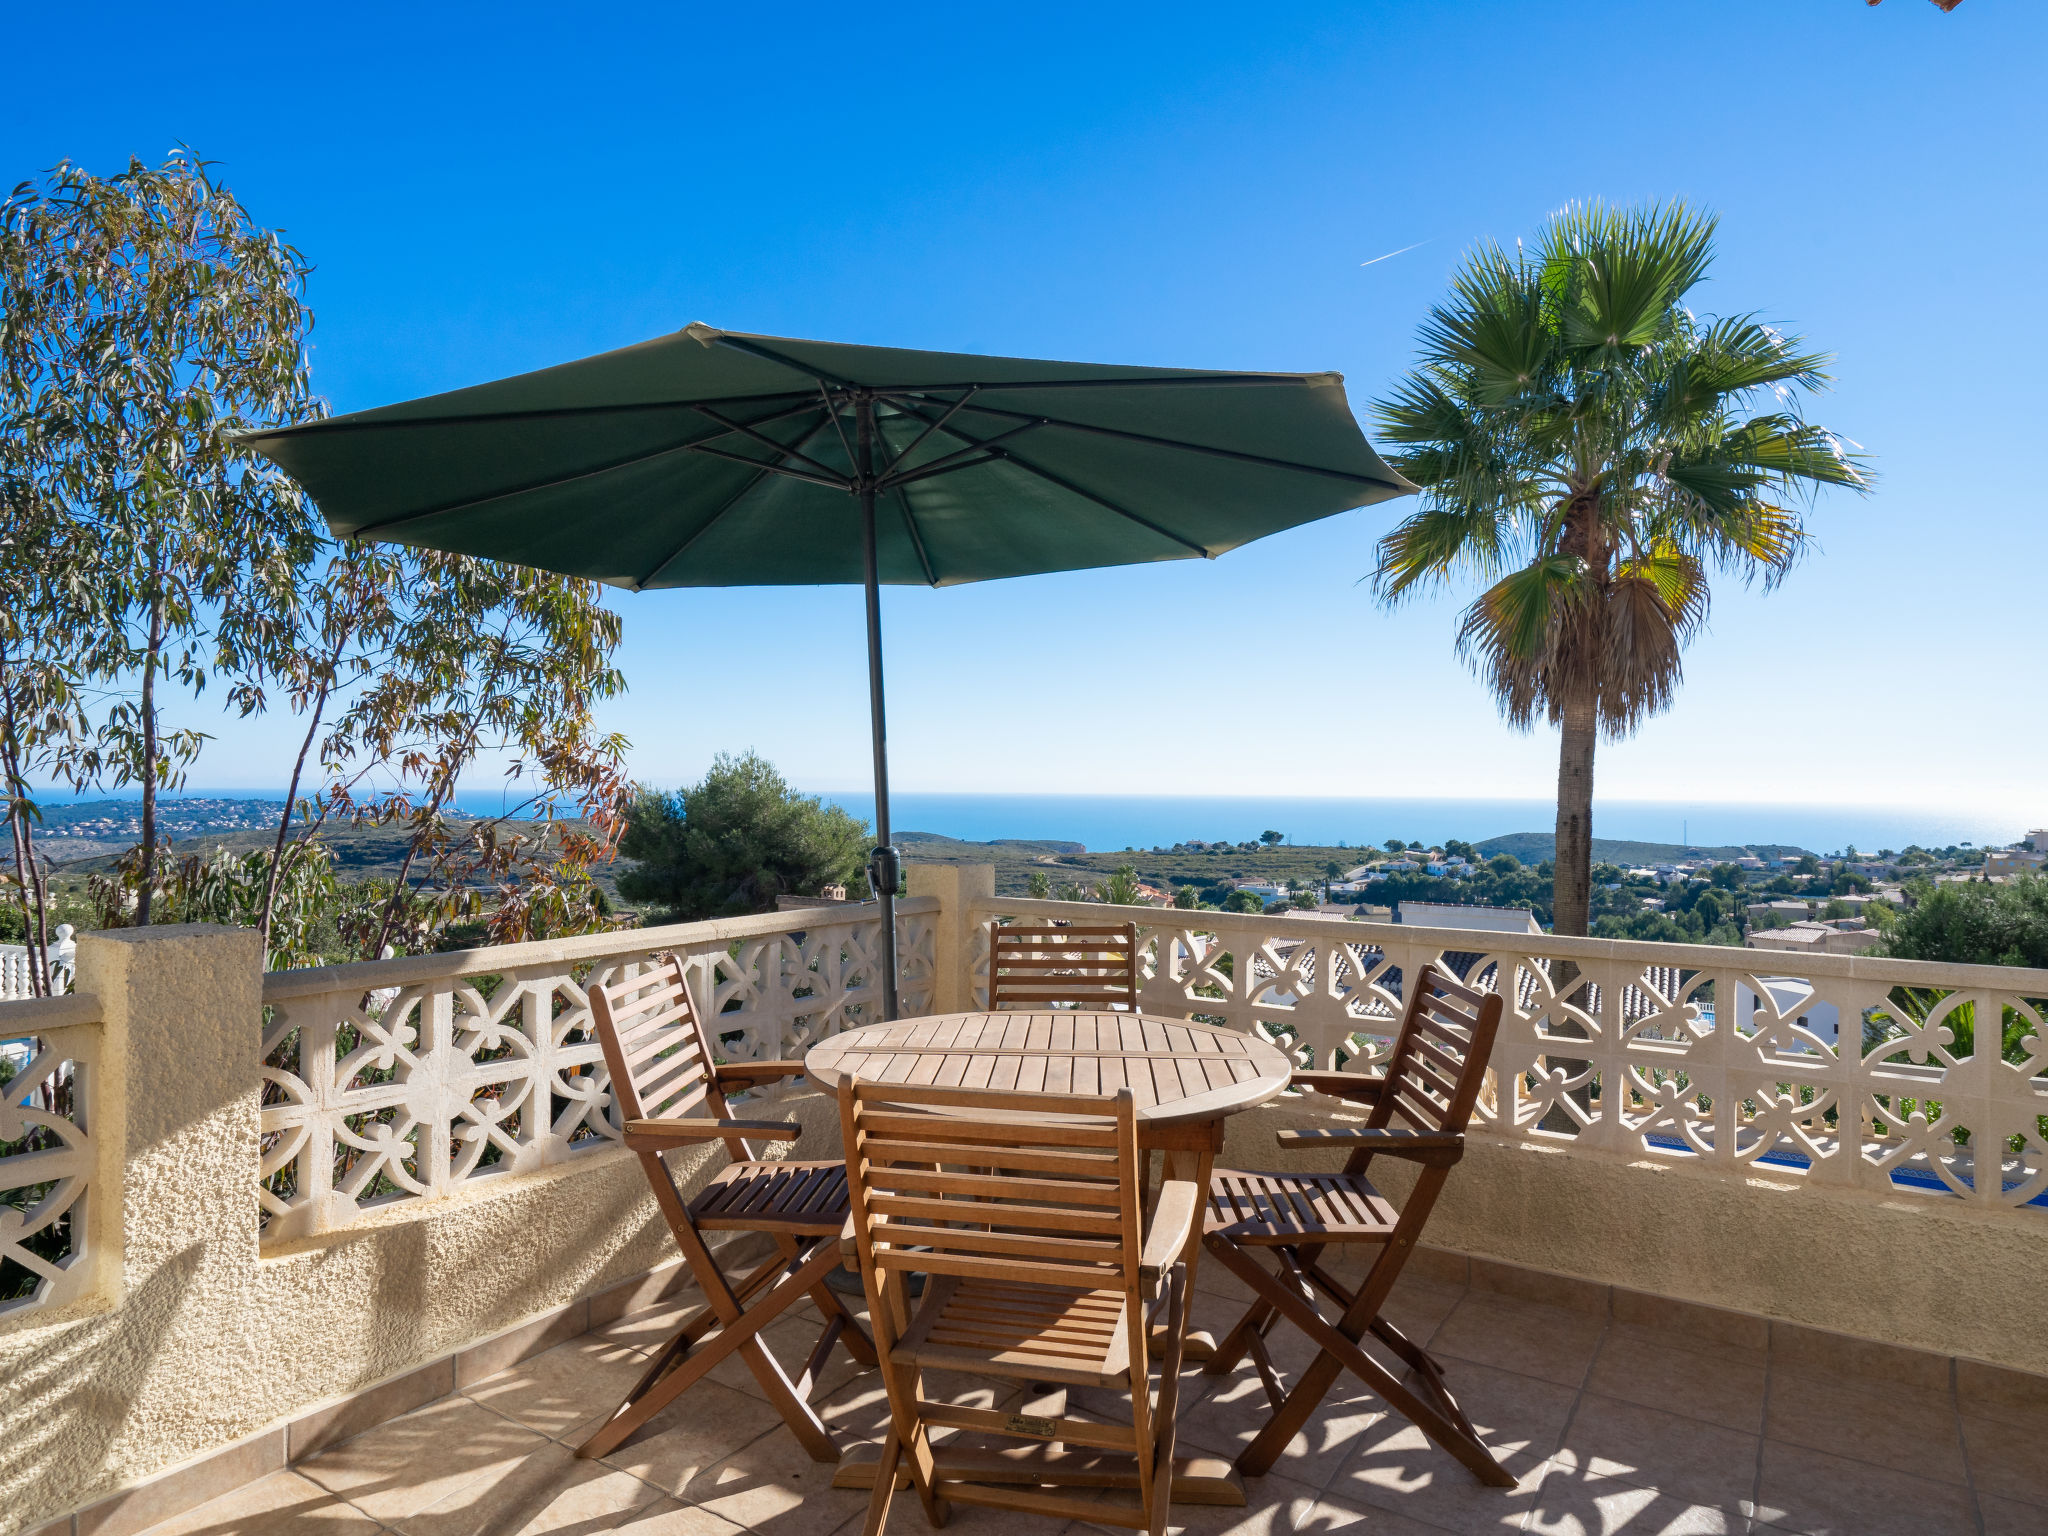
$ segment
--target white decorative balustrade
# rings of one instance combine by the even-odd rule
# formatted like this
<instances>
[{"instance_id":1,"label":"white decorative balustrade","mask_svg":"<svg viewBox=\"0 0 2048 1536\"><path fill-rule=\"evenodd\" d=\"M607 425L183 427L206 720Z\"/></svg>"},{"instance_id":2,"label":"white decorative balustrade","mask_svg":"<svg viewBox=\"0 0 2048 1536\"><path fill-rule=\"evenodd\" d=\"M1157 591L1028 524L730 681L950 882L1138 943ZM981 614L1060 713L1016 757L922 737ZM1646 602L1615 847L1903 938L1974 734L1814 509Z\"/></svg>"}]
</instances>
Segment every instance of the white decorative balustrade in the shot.
<instances>
[{"instance_id":1,"label":"white decorative balustrade","mask_svg":"<svg viewBox=\"0 0 2048 1536\"><path fill-rule=\"evenodd\" d=\"M976 999L985 999L989 919L1130 918L1140 927L1143 1010L1225 1023L1281 1044L1305 1067L1367 1069L1387 1053L1401 1005L1401 978L1429 961L1446 965L1476 987L1509 993L1480 1115L1484 1134L1748 1172L1759 1168L1828 1185L1945 1196L1986 1208L2048 1210L2048 971L1544 936L1007 899L972 901L969 970Z\"/></svg>"},{"instance_id":2,"label":"white decorative balustrade","mask_svg":"<svg viewBox=\"0 0 2048 1536\"><path fill-rule=\"evenodd\" d=\"M83 1296L93 1283L89 1210L96 1159L92 1121L101 1036L95 1000L87 997L0 1003L0 1144L0 1312L26 1306L54 1306Z\"/></svg>"},{"instance_id":3,"label":"white decorative balustrade","mask_svg":"<svg viewBox=\"0 0 2048 1536\"><path fill-rule=\"evenodd\" d=\"M26 999L40 995L36 983L35 960L27 946L15 944L0 944L0 1000ZM76 946L72 925L60 924L53 933L49 953L50 984L47 990L50 995L68 992L74 971Z\"/></svg>"},{"instance_id":4,"label":"white decorative balustrade","mask_svg":"<svg viewBox=\"0 0 2048 1536\"><path fill-rule=\"evenodd\" d=\"M880 1016L876 1004L877 906L858 904L457 953L276 973L265 978L263 1154L259 1192L268 1242L347 1227L371 1209L448 1196L489 1178L534 1171L618 1144L617 1116L588 1010L587 989L672 952L683 957L694 1002L717 1042L722 1061L798 1058L816 1040ZM901 1006L906 1013L926 1010L932 989L934 900L897 903Z\"/></svg>"}]
</instances>

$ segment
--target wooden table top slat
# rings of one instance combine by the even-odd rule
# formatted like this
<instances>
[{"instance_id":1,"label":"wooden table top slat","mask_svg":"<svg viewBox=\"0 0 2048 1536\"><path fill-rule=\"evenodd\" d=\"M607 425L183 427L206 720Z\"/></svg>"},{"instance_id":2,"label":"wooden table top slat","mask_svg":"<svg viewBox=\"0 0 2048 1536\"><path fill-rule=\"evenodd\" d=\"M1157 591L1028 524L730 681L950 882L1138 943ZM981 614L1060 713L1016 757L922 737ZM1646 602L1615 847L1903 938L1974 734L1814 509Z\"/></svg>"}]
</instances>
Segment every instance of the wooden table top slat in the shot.
<instances>
[{"instance_id":1,"label":"wooden table top slat","mask_svg":"<svg viewBox=\"0 0 2048 1536\"><path fill-rule=\"evenodd\" d=\"M1141 1120L1157 1124L1214 1119L1270 1099L1286 1088L1291 1065L1284 1053L1263 1040L1218 1026L1120 1011L1059 1010L1053 1011L941 1015L870 1026L821 1041L806 1057L807 1074L830 1090L846 1070L880 1081L1013 1090L1111 1094L1128 1085L1136 1099Z\"/></svg>"}]
</instances>

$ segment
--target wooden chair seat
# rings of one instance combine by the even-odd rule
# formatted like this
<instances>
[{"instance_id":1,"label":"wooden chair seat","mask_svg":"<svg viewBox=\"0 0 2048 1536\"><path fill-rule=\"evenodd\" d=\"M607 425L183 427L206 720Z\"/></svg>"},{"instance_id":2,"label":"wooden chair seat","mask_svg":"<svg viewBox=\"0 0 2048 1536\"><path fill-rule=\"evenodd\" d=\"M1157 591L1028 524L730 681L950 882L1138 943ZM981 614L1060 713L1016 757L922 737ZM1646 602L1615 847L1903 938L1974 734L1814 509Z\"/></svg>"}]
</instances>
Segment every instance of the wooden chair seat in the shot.
<instances>
[{"instance_id":1,"label":"wooden chair seat","mask_svg":"<svg viewBox=\"0 0 2048 1536\"><path fill-rule=\"evenodd\" d=\"M1365 1176L1345 1173L1271 1173L1217 1169L1212 1172L1204 1231L1221 1234L1226 1240L1250 1245L1281 1246L1331 1241L1370 1242L1387 1240L1399 1221L1400 1213Z\"/></svg>"},{"instance_id":2,"label":"wooden chair seat","mask_svg":"<svg viewBox=\"0 0 2048 1536\"><path fill-rule=\"evenodd\" d=\"M934 1281L891 1360L900 1365L967 1370L1086 1386L1125 1387L1130 1381L1130 1353L1125 1301L1121 1291L1059 1288L972 1277L943 1276Z\"/></svg>"},{"instance_id":3,"label":"wooden chair seat","mask_svg":"<svg viewBox=\"0 0 2048 1536\"><path fill-rule=\"evenodd\" d=\"M844 1161L736 1162L720 1172L689 1204L690 1220L701 1230L776 1230L798 1235L839 1235L848 1213L847 1179Z\"/></svg>"}]
</instances>

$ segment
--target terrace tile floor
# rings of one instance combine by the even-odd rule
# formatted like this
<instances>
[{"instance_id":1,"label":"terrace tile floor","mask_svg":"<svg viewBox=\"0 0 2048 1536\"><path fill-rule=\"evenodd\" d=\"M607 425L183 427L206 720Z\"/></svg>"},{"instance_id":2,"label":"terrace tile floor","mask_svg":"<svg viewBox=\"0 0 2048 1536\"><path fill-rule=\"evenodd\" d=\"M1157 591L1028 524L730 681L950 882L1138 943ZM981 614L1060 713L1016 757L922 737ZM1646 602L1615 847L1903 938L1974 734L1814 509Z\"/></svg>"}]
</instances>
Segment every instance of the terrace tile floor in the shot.
<instances>
[{"instance_id":1,"label":"terrace tile floor","mask_svg":"<svg viewBox=\"0 0 2048 1536\"><path fill-rule=\"evenodd\" d=\"M1519 1486L1487 1490L1366 1390L1340 1385L1269 1476L1247 1481L1247 1508L1176 1507L1173 1527L1203 1536L1425 1536L1445 1532L1583 1536L1805 1533L1810 1536L2007 1536L2048 1532L2048 1409L2017 1410L1994 1419L1962 1415L1953 1396L1862 1376L1836 1375L1720 1339L1635 1324L1500 1293L1405 1281L1391 1309L1396 1321L1443 1360L1451 1384ZM600 1328L153 1529L147 1536L699 1536L851 1536L860 1529L867 1496L830 1487L832 1469L809 1460L736 1363L714 1373L607 1460L578 1462L571 1448L623 1394L682 1308L674 1304ZM1249 1367L1218 1379L1192 1372L1183 1385L1182 1446L1231 1456L1265 1420L1265 1399ZM887 1411L878 1378L839 1355L814 1394L824 1419L844 1443L881 1439ZM949 1529L963 1536L1093 1536L1096 1526L956 1506ZM1199 1278L1195 1324L1221 1330L1241 1304L1238 1283L1211 1263ZM801 1361L818 1323L809 1313L774 1325L765 1337L785 1363ZM929 1384L982 1407L1022 1398L1000 1383L964 1377ZM1291 1377L1313 1352L1299 1336L1275 1331L1275 1364ZM892 1532L928 1529L913 1498L892 1510ZM1075 1392L1072 1412L1116 1411Z\"/></svg>"}]
</instances>

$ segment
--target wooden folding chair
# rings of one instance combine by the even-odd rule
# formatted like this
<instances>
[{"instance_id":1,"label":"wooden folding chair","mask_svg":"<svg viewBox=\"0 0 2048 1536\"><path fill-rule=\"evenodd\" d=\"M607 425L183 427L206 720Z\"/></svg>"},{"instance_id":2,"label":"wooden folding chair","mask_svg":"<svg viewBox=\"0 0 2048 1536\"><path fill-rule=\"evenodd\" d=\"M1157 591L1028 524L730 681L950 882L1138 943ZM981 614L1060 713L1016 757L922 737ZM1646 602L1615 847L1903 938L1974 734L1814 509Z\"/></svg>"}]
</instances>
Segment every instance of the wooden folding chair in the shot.
<instances>
[{"instance_id":1,"label":"wooden folding chair","mask_svg":"<svg viewBox=\"0 0 2048 1536\"><path fill-rule=\"evenodd\" d=\"M1005 925L998 921L990 924L989 1009L1024 1008L1137 1009L1138 956L1136 924Z\"/></svg>"},{"instance_id":2,"label":"wooden folding chair","mask_svg":"<svg viewBox=\"0 0 2048 1536\"><path fill-rule=\"evenodd\" d=\"M1196 1219L1201 1192L1185 1180L1163 1185L1148 1230L1141 1219L1142 1167L1137 1150L1135 1100L1128 1087L1109 1097L904 1086L848 1078L839 1087L854 1236L891 1409L891 1425L876 1470L866 1536L882 1533L903 1461L934 1526L945 1522L949 1500L1165 1532L1174 1472L1173 1452L1186 1293L1181 1251ZM921 1372L928 1368L984 1373L1028 1382L1128 1389L1133 1408L1130 1425L989 1411L933 1401L922 1395ZM934 1427L1027 1441L991 1450L934 1449ZM1151 1383L1152 1326L1162 1325L1165 1341L1156 1398ZM929 1277L913 1314L904 1279L913 1270ZM1108 1485L1100 1501L1086 1490Z\"/></svg>"},{"instance_id":3,"label":"wooden folding chair","mask_svg":"<svg viewBox=\"0 0 2048 1536\"><path fill-rule=\"evenodd\" d=\"M1489 1485L1512 1486L1515 1479L1495 1460L1449 1391L1438 1363L1380 1314L1462 1148L1503 1009L1500 995L1479 993L1427 964L1412 979L1393 1051L1382 1073L1296 1072L1292 1084L1372 1106L1366 1127L1280 1131L1277 1142L1288 1148L1350 1147L1351 1156L1339 1174L1213 1171L1205 1220L1204 1246L1251 1287L1256 1298L1204 1368L1227 1372L1249 1351L1275 1413L1235 1463L1240 1473L1264 1474L1310 1416L1341 1372L1348 1369ZM1280 1316L1295 1324L1322 1348L1291 1390L1285 1392L1265 1348L1264 1337ZM1418 1181L1398 1212L1365 1176L1377 1154L1421 1163ZM1324 1248L1347 1244L1378 1245L1380 1252L1355 1292L1333 1277L1319 1260ZM1401 1380L1359 1346L1367 1330L1409 1368ZM1326 1321L1316 1300L1319 1291L1341 1310L1336 1323ZM1274 1255L1271 1272L1252 1257L1257 1248Z\"/></svg>"},{"instance_id":4,"label":"wooden folding chair","mask_svg":"<svg viewBox=\"0 0 2048 1536\"><path fill-rule=\"evenodd\" d=\"M840 1451L806 1397L837 1343L865 1366L877 1363L873 1344L843 1301L824 1281L841 1262L838 1240L848 1212L845 1168L841 1161L755 1161L743 1137L793 1143L800 1134L793 1122L730 1119L724 1092L803 1073L801 1061L716 1064L695 1016L678 957L667 962L629 979L591 989L591 1009L623 1120L625 1144L638 1154L655 1198L707 1302L686 1320L610 1418L577 1452L582 1457L604 1456L729 1355L738 1353L809 1453L818 1461L837 1461ZM801 1376L793 1383L759 1338L761 1330L807 1293L828 1319ZM661 1153L714 1140L723 1140L731 1161L692 1201L682 1200ZM720 1268L703 1236L717 1231L762 1232L774 1238L777 1253L734 1283Z\"/></svg>"}]
</instances>

